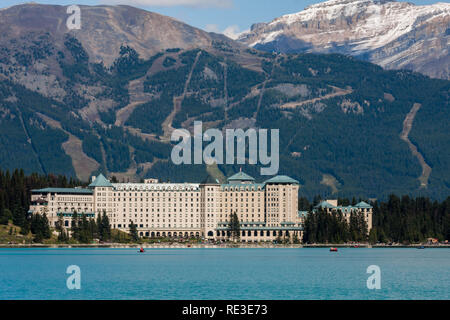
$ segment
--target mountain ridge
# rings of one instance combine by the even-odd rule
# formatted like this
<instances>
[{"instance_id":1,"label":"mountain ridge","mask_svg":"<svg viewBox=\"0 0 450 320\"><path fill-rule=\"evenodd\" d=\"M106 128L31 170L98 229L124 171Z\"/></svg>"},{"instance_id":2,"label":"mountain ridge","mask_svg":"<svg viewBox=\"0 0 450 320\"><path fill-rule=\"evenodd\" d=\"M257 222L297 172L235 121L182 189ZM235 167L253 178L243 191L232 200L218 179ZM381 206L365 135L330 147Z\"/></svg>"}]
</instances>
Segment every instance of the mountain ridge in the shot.
<instances>
[{"instance_id":1,"label":"mountain ridge","mask_svg":"<svg viewBox=\"0 0 450 320\"><path fill-rule=\"evenodd\" d=\"M0 39L10 36L9 32L16 37L21 37L30 32L49 32L56 37L60 38L69 32L80 41L87 51L92 62L103 62L106 66L110 66L119 54L120 48L117 44L119 39L124 46L131 42L134 48L142 58L147 59L159 51L171 48L180 48L184 49L202 47L211 47L214 40L222 41L239 46L222 34L210 33L188 25L176 19L156 13L125 5L104 5L92 6L80 5L82 26L80 30L67 30L66 21L69 17L66 11L69 6L59 5L48 5L32 3L4 8L0 13L0 27L3 32Z\"/></svg>"},{"instance_id":2,"label":"mountain ridge","mask_svg":"<svg viewBox=\"0 0 450 320\"><path fill-rule=\"evenodd\" d=\"M260 23L253 25L250 31L241 35L237 40L257 49L288 53L338 53L351 55L378 64L387 69L407 69L419 72L436 78L450 79L450 54L448 50L450 39L450 4L441 2L431 5L417 6L412 3L383 0L332 0L311 5L299 12L285 15L275 19L268 23Z\"/></svg>"}]
</instances>

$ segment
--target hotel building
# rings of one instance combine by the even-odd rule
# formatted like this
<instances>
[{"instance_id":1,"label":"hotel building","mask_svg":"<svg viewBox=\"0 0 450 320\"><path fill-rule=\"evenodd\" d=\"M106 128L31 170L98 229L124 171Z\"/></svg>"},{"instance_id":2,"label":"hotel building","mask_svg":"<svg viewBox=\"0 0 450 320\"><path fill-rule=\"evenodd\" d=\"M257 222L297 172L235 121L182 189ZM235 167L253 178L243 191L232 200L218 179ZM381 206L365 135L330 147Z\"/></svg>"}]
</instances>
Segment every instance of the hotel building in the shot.
<instances>
[{"instance_id":1,"label":"hotel building","mask_svg":"<svg viewBox=\"0 0 450 320\"><path fill-rule=\"evenodd\" d=\"M148 179L141 183L112 183L101 174L92 181L88 188L49 188L32 191L30 213L46 213L52 227L56 226L61 215L63 218L65 227L70 227L73 213L83 214L93 219L104 212L108 215L112 228L128 232L132 221L136 225L140 236L147 237L202 237L207 239L224 240L229 238L230 230L229 222L231 213L236 213L240 222L240 239L247 242L270 241L279 237L292 239L296 236L301 240L303 217L298 215L298 181L286 176L277 176L262 183L255 183L254 179L242 171L228 178L227 184L211 183L160 183L155 179Z\"/></svg>"},{"instance_id":2,"label":"hotel building","mask_svg":"<svg viewBox=\"0 0 450 320\"><path fill-rule=\"evenodd\" d=\"M200 237L213 240L230 240L230 214L236 213L240 223L240 240L247 242L272 241L278 238L302 239L303 225L307 212L298 211L298 200L299 182L287 176L276 176L262 183L256 183L254 179L242 171L228 178L226 184L212 183L160 183L155 179L148 179L141 183L112 183L101 174L92 181L88 188L49 188L32 191L30 213L46 213L52 227L56 226L61 215L66 227L70 227L73 213L84 214L89 218L95 218L104 212L108 215L112 228L128 232L132 221L137 226L138 234L143 237L167 237L171 238L186 237ZM327 211L340 210L348 220L352 211L364 212L369 231L372 227L372 207L363 201L355 206L342 207L338 205L336 199L320 202L316 209L320 207Z\"/></svg>"}]
</instances>

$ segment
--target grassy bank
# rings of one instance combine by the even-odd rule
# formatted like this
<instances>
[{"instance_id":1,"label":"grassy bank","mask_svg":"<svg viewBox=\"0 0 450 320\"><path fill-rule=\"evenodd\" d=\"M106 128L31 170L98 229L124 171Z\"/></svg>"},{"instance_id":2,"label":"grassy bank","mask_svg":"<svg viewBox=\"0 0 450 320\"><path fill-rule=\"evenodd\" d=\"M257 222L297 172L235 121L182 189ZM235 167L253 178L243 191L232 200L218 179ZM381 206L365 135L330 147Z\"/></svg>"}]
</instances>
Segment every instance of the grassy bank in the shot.
<instances>
[{"instance_id":1,"label":"grassy bank","mask_svg":"<svg viewBox=\"0 0 450 320\"><path fill-rule=\"evenodd\" d=\"M7 225L0 225L0 244L31 244L33 238L31 234L27 235L23 235L19 232L21 232L21 228L13 225L14 224L9 224Z\"/></svg>"}]
</instances>

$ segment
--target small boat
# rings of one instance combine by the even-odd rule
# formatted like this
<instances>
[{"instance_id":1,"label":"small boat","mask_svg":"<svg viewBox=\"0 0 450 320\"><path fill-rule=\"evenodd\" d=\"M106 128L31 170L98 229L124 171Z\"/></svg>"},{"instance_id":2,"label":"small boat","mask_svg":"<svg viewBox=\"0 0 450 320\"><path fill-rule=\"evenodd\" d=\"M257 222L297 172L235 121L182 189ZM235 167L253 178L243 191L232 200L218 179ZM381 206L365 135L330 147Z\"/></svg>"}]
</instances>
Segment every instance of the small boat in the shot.
<instances>
[{"instance_id":1,"label":"small boat","mask_svg":"<svg viewBox=\"0 0 450 320\"><path fill-rule=\"evenodd\" d=\"M330 248L330 252L336 252L339 250L336 248L332 248L334 247Z\"/></svg>"},{"instance_id":2,"label":"small boat","mask_svg":"<svg viewBox=\"0 0 450 320\"><path fill-rule=\"evenodd\" d=\"M144 253L145 251L143 247L141 247L139 251L140 253Z\"/></svg>"},{"instance_id":3,"label":"small boat","mask_svg":"<svg viewBox=\"0 0 450 320\"><path fill-rule=\"evenodd\" d=\"M425 249L425 247L424 246L421 246L417 247L417 249Z\"/></svg>"}]
</instances>

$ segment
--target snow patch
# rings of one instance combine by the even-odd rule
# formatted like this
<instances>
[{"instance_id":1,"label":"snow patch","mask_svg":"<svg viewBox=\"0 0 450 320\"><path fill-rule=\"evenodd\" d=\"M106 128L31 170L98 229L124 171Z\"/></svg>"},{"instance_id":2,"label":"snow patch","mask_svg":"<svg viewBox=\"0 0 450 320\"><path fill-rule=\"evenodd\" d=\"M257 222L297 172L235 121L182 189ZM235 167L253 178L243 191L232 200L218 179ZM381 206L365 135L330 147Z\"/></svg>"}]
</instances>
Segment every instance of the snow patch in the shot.
<instances>
[{"instance_id":1,"label":"snow patch","mask_svg":"<svg viewBox=\"0 0 450 320\"><path fill-rule=\"evenodd\" d=\"M356 46L352 49L356 52L380 48L406 34L419 26L427 24L436 19L448 19L450 25L450 3L438 3L431 5L417 6L411 3L380 0L331 0L326 2L312 5L297 13L285 15L274 20L265 26L263 34L256 34L250 46L269 43L273 41L280 35L284 33L302 40L317 42L340 42L345 41ZM305 27L312 29L311 33L301 33L296 29ZM241 35L241 40L249 36L252 32ZM327 37L328 41L322 40Z\"/></svg>"}]
</instances>

